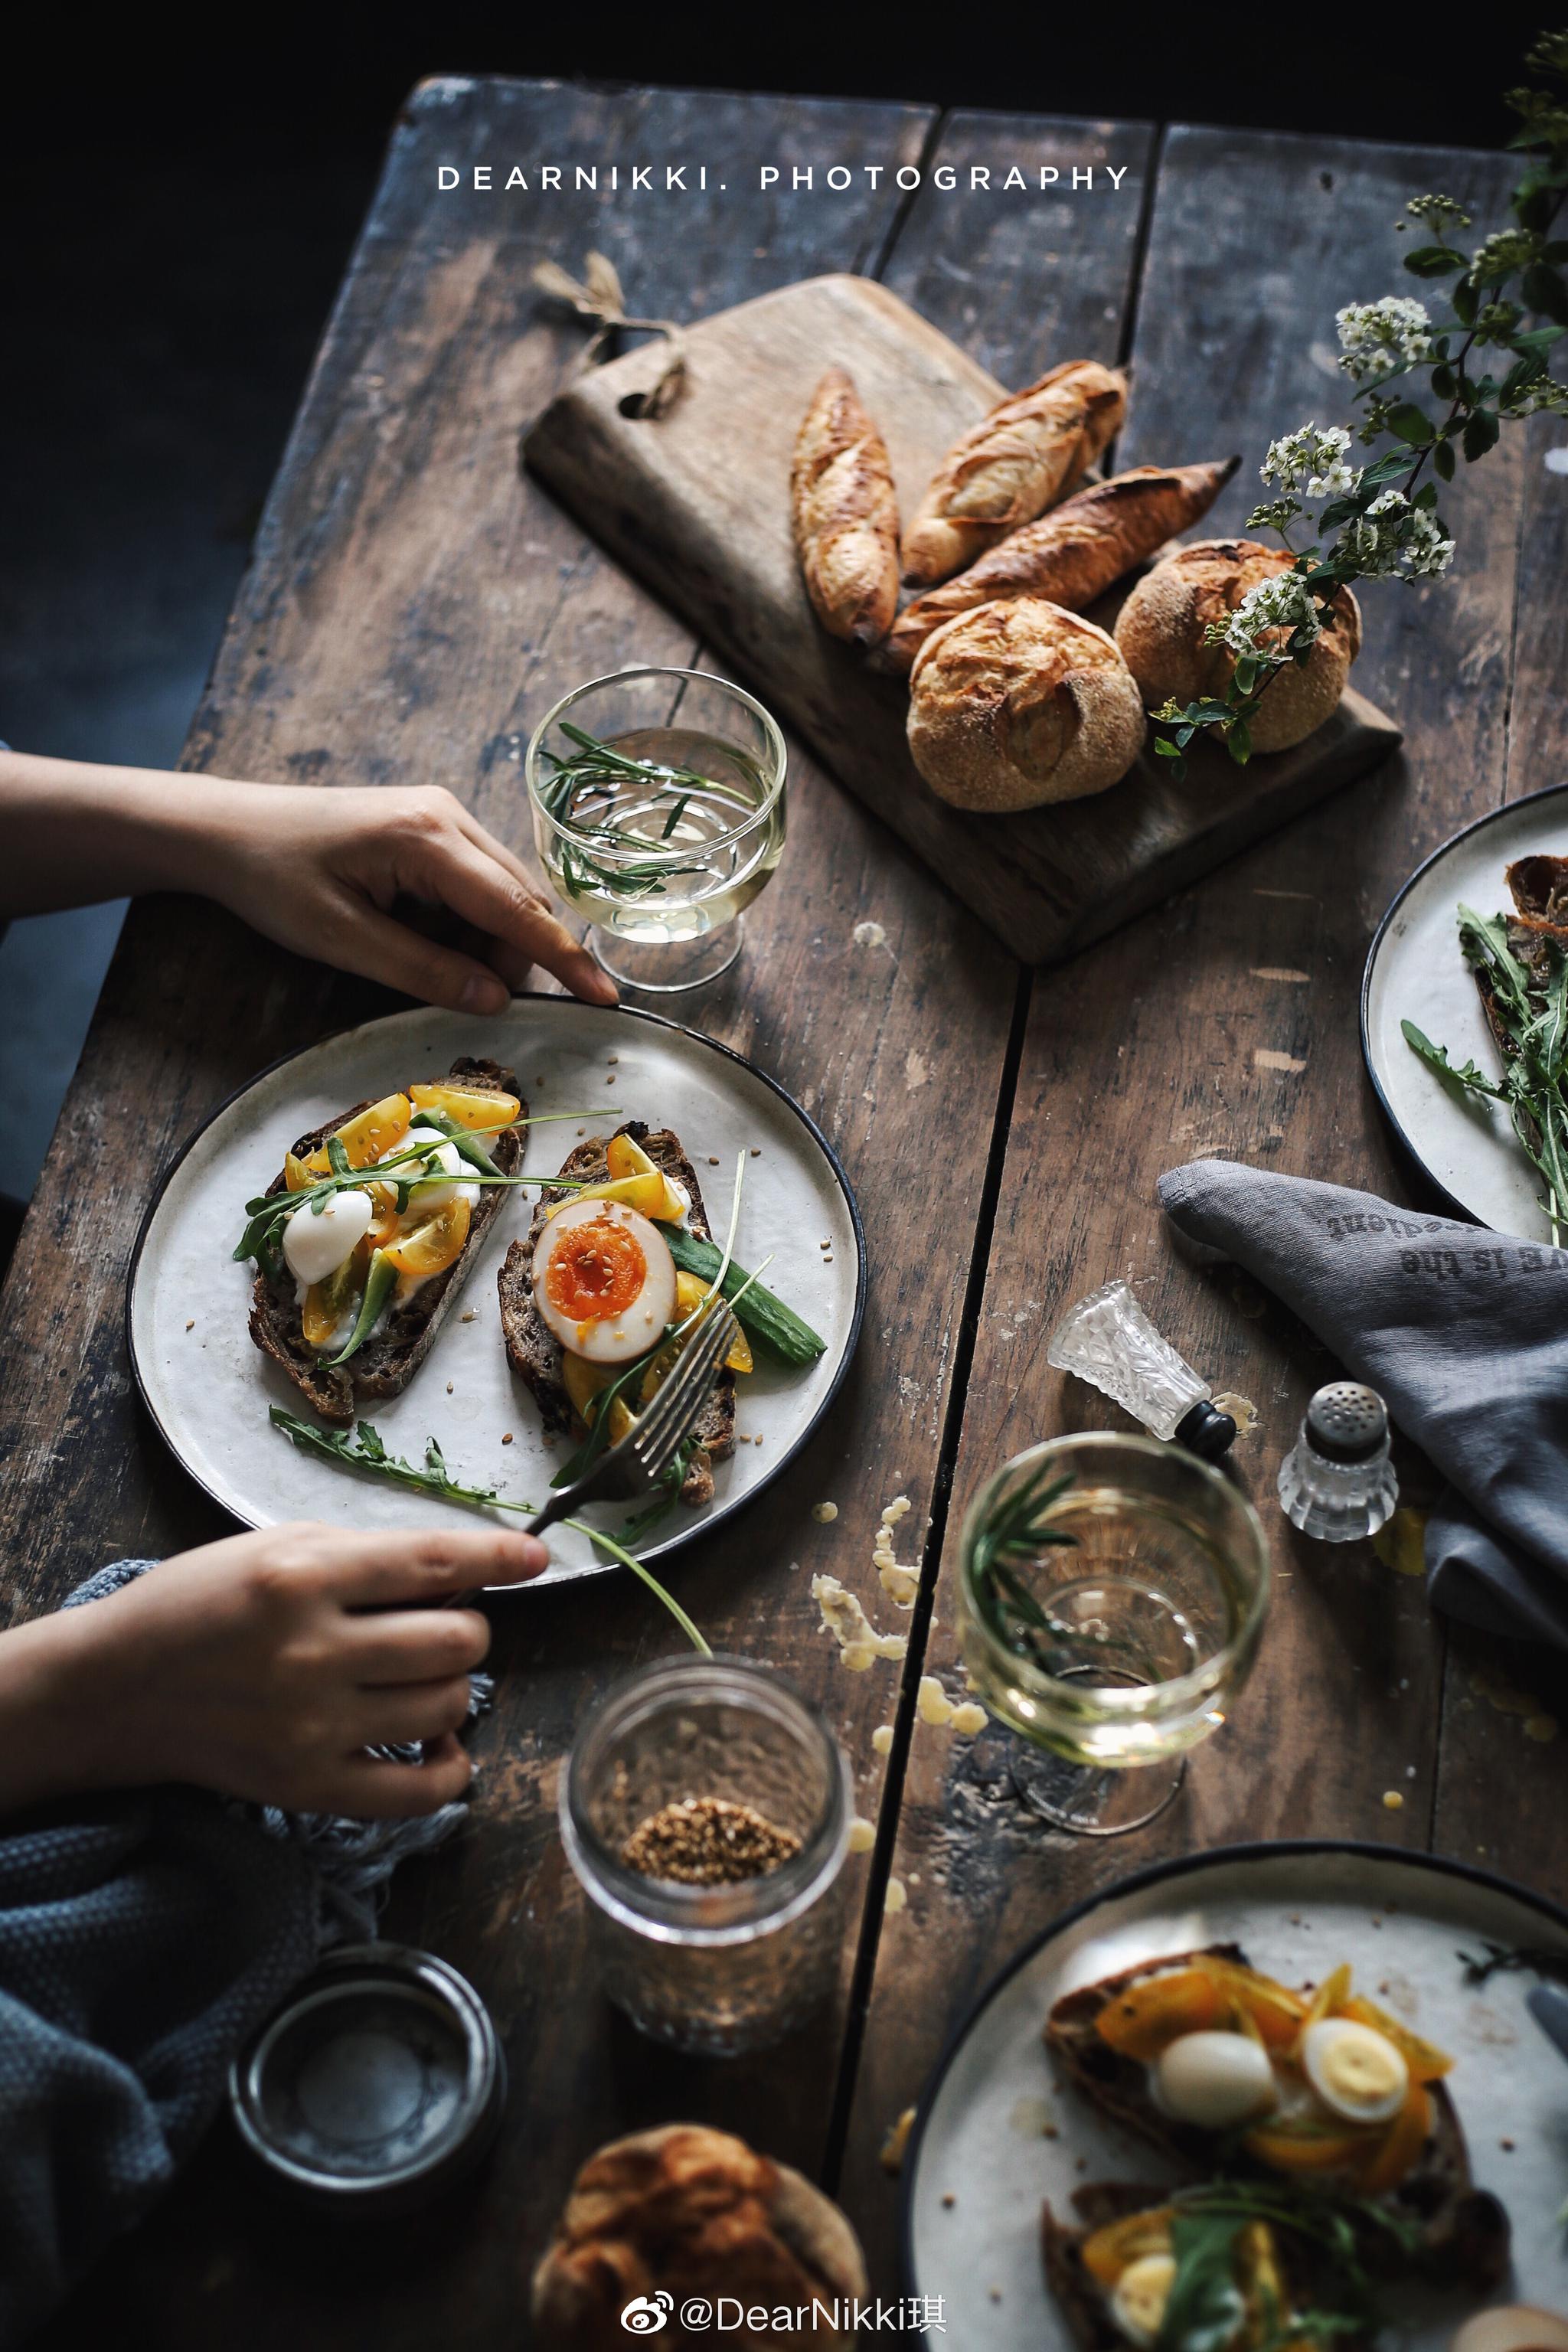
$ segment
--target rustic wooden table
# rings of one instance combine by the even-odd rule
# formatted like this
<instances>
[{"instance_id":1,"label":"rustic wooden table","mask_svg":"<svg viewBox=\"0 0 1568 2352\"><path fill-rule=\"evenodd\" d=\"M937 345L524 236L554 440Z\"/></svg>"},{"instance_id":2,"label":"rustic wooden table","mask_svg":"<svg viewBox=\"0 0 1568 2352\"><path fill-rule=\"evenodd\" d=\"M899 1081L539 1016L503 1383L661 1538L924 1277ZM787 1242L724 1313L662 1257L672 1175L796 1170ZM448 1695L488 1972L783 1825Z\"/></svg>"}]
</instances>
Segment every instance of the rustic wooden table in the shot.
<instances>
[{"instance_id":1,"label":"rustic wooden table","mask_svg":"<svg viewBox=\"0 0 1568 2352\"><path fill-rule=\"evenodd\" d=\"M575 2166L612 2133L679 2116L732 2125L841 2189L883 2289L892 2287L896 2194L878 2151L960 2013L1014 1947L1089 1889L1166 1853L1237 1839L1321 1833L1445 1849L1568 1896L1564 1749L1522 1730L1551 1701L1542 1671L1430 1616L1421 1589L1364 1549L1298 1546L1269 1502L1276 1464L1325 1358L1252 1284L1178 1265L1160 1233L1152 1187L1164 1166L1212 1151L1398 1193L1403 1188L1360 1065L1356 994L1369 934L1396 885L1445 835L1493 803L1552 782L1565 730L1564 483L1543 467L1544 418L1454 489L1461 561L1447 587L1372 594L1360 682L1407 730L1394 764L1064 969L1020 971L922 867L796 750L793 834L781 883L752 909L748 955L693 1017L774 1073L826 1128L857 1183L872 1255L866 1335L838 1410L762 1512L682 1569L680 1592L716 1643L784 1664L826 1708L856 1762L860 1809L879 1824L837 2005L809 2036L754 2063L694 2066L645 2046L601 2001L553 1823L555 1772L582 1706L606 1683L672 1644L668 1623L629 1580L496 1609L500 1703L475 1739L483 1769L470 1831L401 1879L388 1926L465 1969L500 2021L514 2088L496 2159L463 2207L373 2243L315 2236L245 2192L222 2137L46 2339L75 2345L89 2326L168 2347L513 2347L526 2333L524 2280ZM1396 281L1393 224L1407 193L1435 185L1494 211L1513 174L1505 159L1188 128L954 114L902 106L444 80L415 93L318 362L185 758L191 768L258 778L447 782L515 845L528 839L518 748L562 686L633 659L689 663L702 649L518 475L516 439L576 360L580 338L539 317L531 266L606 250L640 310L689 317L829 268L876 272L1009 383L1069 353L1131 361L1135 390L1121 464L1247 450L1310 413L1340 414L1331 311ZM1272 1526L1279 1595L1261 1664L1231 1727L1195 1759L1185 1798L1151 1831L1110 1845L1056 1839L1019 1814L990 1735L967 1743L915 1720L920 1674L960 1688L950 1587L955 1507L992 1465L1030 1440L1110 1411L1048 1370L1044 1339L1065 1302L1119 1272L1215 1382L1258 1406L1234 1459ZM0 1436L8 1611L36 1612L111 1556L170 1552L223 1531L138 1411L121 1332L129 1249L156 1171L216 1101L268 1060L378 1008L373 992L274 951L207 907L165 899L133 910L0 1307ZM927 1533L908 1666L847 1675L809 1601L814 1569L874 1593L869 1555L881 1503L906 1490ZM437 165L548 162L707 164L710 193L626 196L438 194ZM1013 163L1061 169L1049 193L939 194L928 166ZM847 194L759 194L764 163L851 166ZM1127 167L1120 195L1069 194L1072 166ZM1214 518L1234 529L1255 496L1244 472ZM920 161L928 180L902 197L892 170Z\"/></svg>"}]
</instances>

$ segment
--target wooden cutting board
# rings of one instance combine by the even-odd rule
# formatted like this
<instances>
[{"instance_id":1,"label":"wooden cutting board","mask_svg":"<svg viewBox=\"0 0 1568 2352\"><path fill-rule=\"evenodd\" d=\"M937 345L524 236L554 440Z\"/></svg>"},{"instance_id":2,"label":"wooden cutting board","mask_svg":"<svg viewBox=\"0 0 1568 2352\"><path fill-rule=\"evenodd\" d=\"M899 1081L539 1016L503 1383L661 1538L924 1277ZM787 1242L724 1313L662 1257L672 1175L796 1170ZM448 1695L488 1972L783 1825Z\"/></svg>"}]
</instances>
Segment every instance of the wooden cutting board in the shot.
<instances>
[{"instance_id":1,"label":"wooden cutting board","mask_svg":"<svg viewBox=\"0 0 1568 2352\"><path fill-rule=\"evenodd\" d=\"M637 415L637 397L661 371L666 346L652 341L576 380L552 402L523 439L525 462L605 546L695 627L855 794L879 814L1022 960L1055 961L1110 930L1380 761L1401 741L1399 729L1354 690L1307 743L1237 770L1216 743L1194 744L1184 781L1174 784L1149 747L1122 783L1091 799L1006 816L973 815L942 803L920 779L906 748L906 683L870 673L858 655L820 630L800 582L791 538L787 479L795 434L816 383L828 363L847 365L885 436L906 516L952 439L1003 397L1002 386L878 282L841 274L796 284L710 318L689 331L687 385L672 409L657 420ZM1173 464L1226 454L1196 446L1169 452Z\"/></svg>"}]
</instances>

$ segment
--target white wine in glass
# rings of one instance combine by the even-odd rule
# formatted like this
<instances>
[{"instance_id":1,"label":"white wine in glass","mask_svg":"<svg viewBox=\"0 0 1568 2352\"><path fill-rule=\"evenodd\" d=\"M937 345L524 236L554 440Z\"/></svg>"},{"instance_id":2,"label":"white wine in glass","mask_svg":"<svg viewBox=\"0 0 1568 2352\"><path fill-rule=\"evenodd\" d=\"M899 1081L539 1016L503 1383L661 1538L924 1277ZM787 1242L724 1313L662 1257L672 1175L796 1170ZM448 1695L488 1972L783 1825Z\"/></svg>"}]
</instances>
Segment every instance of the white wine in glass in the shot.
<instances>
[{"instance_id":1,"label":"white wine in glass","mask_svg":"<svg viewBox=\"0 0 1568 2352\"><path fill-rule=\"evenodd\" d=\"M1004 1465L973 1501L961 1537L960 1610L965 1662L989 1711L1030 1744L1013 1762L1013 1780L1026 1805L1053 1826L1081 1835L1112 1835L1147 1824L1171 1802L1183 1782L1185 1752L1220 1727L1255 1658L1269 1599L1269 1567L1263 1530L1252 1506L1226 1476L1177 1445L1121 1433L1091 1433L1047 1440Z\"/></svg>"}]
</instances>

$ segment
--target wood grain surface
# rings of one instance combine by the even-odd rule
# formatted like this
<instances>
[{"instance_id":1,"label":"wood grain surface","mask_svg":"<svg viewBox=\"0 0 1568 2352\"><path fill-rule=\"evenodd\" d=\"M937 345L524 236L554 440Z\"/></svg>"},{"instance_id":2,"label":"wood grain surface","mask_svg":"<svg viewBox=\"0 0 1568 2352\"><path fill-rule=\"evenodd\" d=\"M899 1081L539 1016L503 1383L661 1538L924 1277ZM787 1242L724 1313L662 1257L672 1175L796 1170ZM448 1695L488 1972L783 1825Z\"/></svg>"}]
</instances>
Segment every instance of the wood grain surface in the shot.
<instances>
[{"instance_id":1,"label":"wood grain surface","mask_svg":"<svg viewBox=\"0 0 1568 2352\"><path fill-rule=\"evenodd\" d=\"M791 539L788 483L795 435L826 362L847 368L886 442L906 519L951 443L1003 397L1003 387L926 319L875 282L836 276L789 287L701 321L686 338L687 385L672 409L651 421L637 407L664 365L664 346L654 341L570 383L526 436L526 462L605 547L698 627L812 746L834 775L900 835L1014 952L1028 962L1060 960L1200 877L1237 850L1374 767L1398 745L1398 729L1354 688L1307 742L1237 771L1217 744L1199 740L1180 783L1147 745L1131 773L1110 793L1019 814L980 817L946 804L922 782L909 754L907 681L877 675L858 651L830 637L811 612ZM1184 417L1158 462L1184 463L1226 453L1192 439L1197 426ZM1101 355L1108 322L1101 304L1084 347L1058 344L1052 357Z\"/></svg>"},{"instance_id":2,"label":"wood grain surface","mask_svg":"<svg viewBox=\"0 0 1568 2352\"><path fill-rule=\"evenodd\" d=\"M1275 1464L1328 1360L1248 1282L1179 1266L1160 1233L1152 1188L1162 1167L1208 1151L1400 1192L1360 1066L1354 1010L1367 939L1394 887L1444 835L1500 797L1553 779L1566 625L1552 593L1563 520L1542 426L1456 488L1461 565L1444 589L1368 597L1365 682L1406 728L1405 755L1061 970L1022 971L913 853L793 745L792 835L778 881L751 909L746 957L691 1016L796 1092L844 1155L864 1213L873 1272L864 1341L839 1411L766 1503L679 1570L680 1595L718 1645L773 1658L825 1707L849 1751L877 1851L849 1865L865 1924L831 2015L757 2061L694 2066L645 2045L603 2003L552 1817L558 1764L589 1699L676 1639L640 1590L608 1581L497 1606L498 1706L479 1729L474 1818L459 1844L401 1874L386 1926L461 1967L490 2004L508 2050L513 2092L490 2168L458 2203L395 2231L349 2239L277 2213L242 2174L224 2135L40 2340L60 2352L105 2336L172 2347L509 2347L527 2340L525 2282L576 2165L616 2132L687 2116L728 2125L842 2188L883 2292L892 2290L896 2191L877 2154L957 2014L1018 1941L1090 1886L1178 1846L1310 1830L1476 1851L1550 1892L1568 1892L1562 1744L1524 1734L1553 1698L1536 1664L1442 1631L1414 1580L1372 1553L1293 1543L1270 1500ZM754 98L445 80L415 93L320 357L186 757L217 775L447 783L509 841L527 846L520 755L532 722L565 686L626 661L717 659L517 469L517 437L569 379L581 339L539 312L531 268L607 251L638 310L699 316L826 272L874 271L997 380L1021 383L1066 352L1131 360L1138 394L1118 463L1261 446L1308 413L1340 414L1330 322L1337 302L1396 281L1391 224L1405 194L1430 184L1494 201L1511 175L1499 161L1174 130L1105 125ZM1062 1305L1118 1271L1206 1374L1258 1408L1236 1464L1277 1538L1275 1622L1234 1724L1194 1762L1188 1797L1153 1831L1101 1849L1054 1838L1018 1816L999 1734L962 1742L915 1719L922 1671L959 1691L950 1586L953 1510L1003 1455L1043 1433L1118 1417L1046 1367L1045 1339ZM267 1062L391 1001L268 948L211 908L166 899L133 910L0 1306L5 1612L48 1608L87 1570L121 1553L163 1553L223 1531L136 1409L121 1333L127 1259L156 1171L216 1100ZM1037 162L1127 166L1122 197L898 195L889 183L814 204L756 190L754 162ZM434 191L437 163L683 159L731 182L724 204L674 195L655 210L572 192L545 207ZM909 1660L847 1675L808 1598L813 1570L832 1570L890 1623L869 1559L881 1505L908 1492L902 1558L924 1558ZM1215 521L1233 528L1254 497L1244 470ZM909 1909L882 1923L889 1874L907 1888ZM1408 1496L1430 1491L1430 1472L1404 1458Z\"/></svg>"},{"instance_id":3,"label":"wood grain surface","mask_svg":"<svg viewBox=\"0 0 1568 2352\"><path fill-rule=\"evenodd\" d=\"M1242 1839L1323 1833L1437 1847L1498 1865L1551 1894L1568 1895L1563 1742L1526 1738L1516 1685L1545 1713L1542 1675L1488 1659L1498 1685L1477 1684L1481 1645L1428 1612L1423 1586L1364 1543L1330 1549L1294 1535L1275 1501L1274 1480L1311 1390L1338 1372L1317 1341L1236 1268L1201 1275L1177 1260L1161 1226L1153 1186L1163 1169L1205 1155L1234 1158L1410 1199L1361 1066L1357 1013L1362 970L1375 922L1401 881L1447 835L1500 798L1508 760L1506 677L1524 480L1515 454L1495 474L1468 476L1445 502L1465 558L1453 584L1431 593L1368 592L1365 679L1405 727L1405 751L1385 770L1067 968L1034 976L974 1341L926 1668L963 1695L954 1622L955 1519L965 1498L997 1464L1037 1439L1077 1427L1134 1426L1103 1398L1046 1363L1048 1333L1071 1300L1117 1275L1216 1389L1244 1397L1258 1419L1234 1449L1235 1471L1263 1513L1277 1570L1272 1620L1258 1667L1224 1732L1193 1759L1185 1795L1151 1829L1109 1843L1062 1838L1032 1821L1013 1794L1000 1731L966 1744L914 1720L892 1871L908 1889L908 1909L884 1924L846 2160L845 2195L887 2270L897 2200L877 2159L886 2128L914 2098L949 2030L1011 1951L1085 1893L1162 1855ZM1481 215L1512 181L1503 161L1176 129L1162 155L1131 362L1139 389L1118 463L1156 459L1197 398L1226 446L1255 451L1308 414L1341 414L1331 321L1347 282L1393 282L1392 225L1406 190L1442 184ZM1290 270L1270 299L1237 254L1289 247ZM1215 528L1234 530L1256 495L1244 470L1215 509ZM1433 1472L1406 1448L1400 1455L1408 1504L1435 1493ZM1563 661L1563 619L1537 606L1542 660Z\"/></svg>"}]
</instances>

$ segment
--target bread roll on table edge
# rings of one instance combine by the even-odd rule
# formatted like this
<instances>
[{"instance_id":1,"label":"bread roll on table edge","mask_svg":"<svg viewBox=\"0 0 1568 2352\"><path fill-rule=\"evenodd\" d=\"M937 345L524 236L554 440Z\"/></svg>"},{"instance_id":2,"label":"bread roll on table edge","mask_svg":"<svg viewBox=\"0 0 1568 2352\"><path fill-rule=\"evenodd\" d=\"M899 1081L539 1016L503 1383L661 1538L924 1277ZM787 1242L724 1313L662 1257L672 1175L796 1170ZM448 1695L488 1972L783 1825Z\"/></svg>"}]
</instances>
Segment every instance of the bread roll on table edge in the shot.
<instances>
[{"instance_id":1,"label":"bread roll on table edge","mask_svg":"<svg viewBox=\"0 0 1568 2352\"><path fill-rule=\"evenodd\" d=\"M904 537L903 574L907 584L922 589L942 581L1018 527L1030 522L1067 491L1119 431L1126 412L1126 375L1097 362L1078 359L1061 363L1019 393L1009 396L955 441L942 457Z\"/></svg>"},{"instance_id":2,"label":"bread roll on table edge","mask_svg":"<svg viewBox=\"0 0 1568 2352\"><path fill-rule=\"evenodd\" d=\"M760 2155L737 2137L698 2124L671 2124L625 2137L601 2147L580 2168L531 2282L531 2316L551 2352L607 2352L627 2341L620 2318L628 2301L666 2289L677 2296L734 2294L744 2303L852 2302L869 2292L864 2257L855 2232L840 2209L794 2168ZM843 2352L855 2336L853 2329L814 2337L825 2352Z\"/></svg>"},{"instance_id":3,"label":"bread roll on table edge","mask_svg":"<svg viewBox=\"0 0 1568 2352\"><path fill-rule=\"evenodd\" d=\"M838 638L869 647L885 636L898 609L900 520L893 476L885 444L847 370L836 365L823 373L796 437L791 470L792 524L797 555L810 601L823 626Z\"/></svg>"},{"instance_id":4,"label":"bread roll on table edge","mask_svg":"<svg viewBox=\"0 0 1568 2352\"><path fill-rule=\"evenodd\" d=\"M1204 644L1205 626L1226 616L1257 582L1291 567L1289 552L1243 538L1193 542L1159 565L1134 587L1116 622L1115 637L1150 709L1223 694L1233 674L1236 657L1226 647ZM1254 751L1264 755L1293 747L1316 730L1335 709L1361 646L1361 617L1354 595L1342 584L1305 664L1281 669L1269 680L1249 730Z\"/></svg>"},{"instance_id":5,"label":"bread roll on table edge","mask_svg":"<svg viewBox=\"0 0 1568 2352\"><path fill-rule=\"evenodd\" d=\"M1010 813L1101 793L1122 780L1143 746L1146 717L1135 680L1111 636L1098 625L1041 598L1019 598L980 604L949 621L924 642L911 673L908 737L916 769L935 793L952 805L981 813Z\"/></svg>"},{"instance_id":6,"label":"bread roll on table edge","mask_svg":"<svg viewBox=\"0 0 1568 2352\"><path fill-rule=\"evenodd\" d=\"M915 599L903 610L872 660L876 668L907 674L923 641L944 622L982 603L1026 595L1039 597L1074 612L1083 612L1117 580L1202 519L1241 461L1232 459L1169 468L1145 465L1088 487L1013 532L955 576Z\"/></svg>"}]
</instances>

